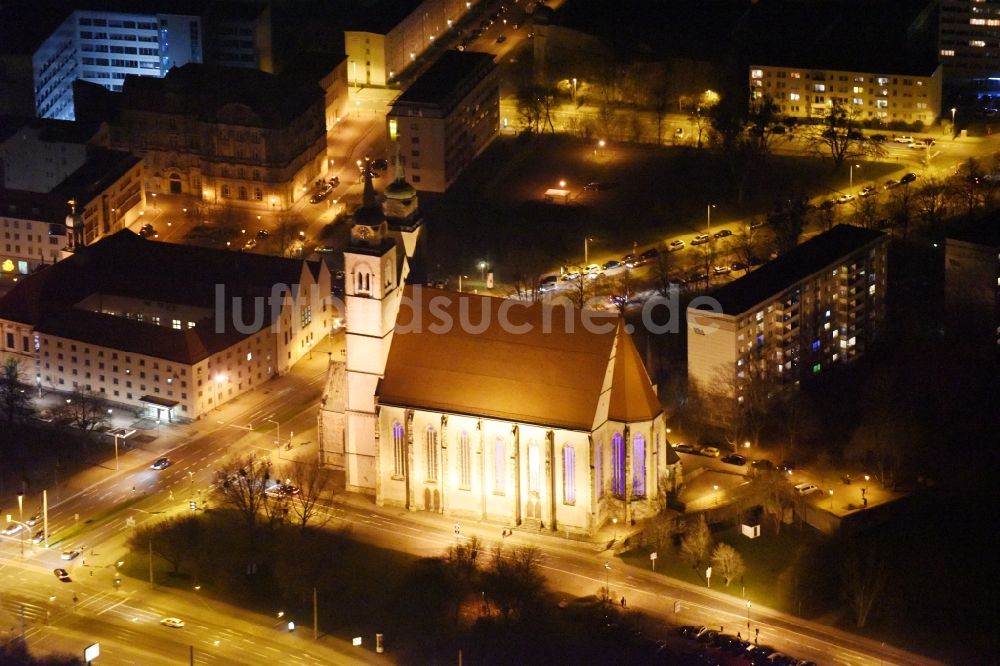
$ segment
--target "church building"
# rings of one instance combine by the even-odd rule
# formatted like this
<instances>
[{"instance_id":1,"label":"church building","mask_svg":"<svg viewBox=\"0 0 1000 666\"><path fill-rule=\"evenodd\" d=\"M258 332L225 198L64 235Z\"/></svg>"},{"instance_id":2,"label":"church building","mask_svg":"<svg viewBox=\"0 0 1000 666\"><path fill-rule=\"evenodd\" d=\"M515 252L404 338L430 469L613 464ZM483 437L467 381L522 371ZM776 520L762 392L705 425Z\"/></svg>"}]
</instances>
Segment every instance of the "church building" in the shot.
<instances>
[{"instance_id":1,"label":"church building","mask_svg":"<svg viewBox=\"0 0 1000 666\"><path fill-rule=\"evenodd\" d=\"M332 368L321 421L324 461L345 471L348 490L373 494L378 504L561 533L590 534L613 517L626 523L655 514L680 482L680 461L667 442L664 412L625 324L616 314L580 310L567 304L532 303L425 287L409 277L422 226L416 206L397 163L397 180L387 188L385 210L377 204L370 177L366 177L364 202L354 215L350 246L345 252L346 362Z\"/></svg>"}]
</instances>

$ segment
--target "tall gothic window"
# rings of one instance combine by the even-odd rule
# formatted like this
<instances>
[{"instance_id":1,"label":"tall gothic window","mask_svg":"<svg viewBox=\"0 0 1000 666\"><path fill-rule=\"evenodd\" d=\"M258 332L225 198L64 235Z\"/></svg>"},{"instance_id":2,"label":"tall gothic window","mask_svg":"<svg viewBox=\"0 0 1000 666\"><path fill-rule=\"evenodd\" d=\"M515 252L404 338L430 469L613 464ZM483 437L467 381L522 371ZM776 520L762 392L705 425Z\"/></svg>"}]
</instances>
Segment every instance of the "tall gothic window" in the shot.
<instances>
[{"instance_id":1,"label":"tall gothic window","mask_svg":"<svg viewBox=\"0 0 1000 666\"><path fill-rule=\"evenodd\" d=\"M506 447L504 439L498 436L495 440L494 445L494 468L493 472L494 488L494 493L503 494L506 489L506 467L507 463L506 454Z\"/></svg>"},{"instance_id":2,"label":"tall gothic window","mask_svg":"<svg viewBox=\"0 0 1000 666\"><path fill-rule=\"evenodd\" d=\"M568 504L573 504L576 500L575 467L575 450L572 445L566 444L563 449L563 480L564 502Z\"/></svg>"},{"instance_id":3,"label":"tall gothic window","mask_svg":"<svg viewBox=\"0 0 1000 666\"><path fill-rule=\"evenodd\" d=\"M624 497L625 491L625 444L621 433L614 433L612 440L612 458L611 462L612 468L612 492L615 496Z\"/></svg>"},{"instance_id":4,"label":"tall gothic window","mask_svg":"<svg viewBox=\"0 0 1000 666\"><path fill-rule=\"evenodd\" d=\"M392 432L394 460L394 476L399 477L403 477L405 468L404 459L405 452L404 445L404 428L400 422L396 420L393 425Z\"/></svg>"},{"instance_id":5,"label":"tall gothic window","mask_svg":"<svg viewBox=\"0 0 1000 666\"><path fill-rule=\"evenodd\" d=\"M540 453L539 448L534 441L529 443L528 452L528 492L538 494L540 490Z\"/></svg>"},{"instance_id":6,"label":"tall gothic window","mask_svg":"<svg viewBox=\"0 0 1000 666\"><path fill-rule=\"evenodd\" d=\"M633 461L632 468L633 473L632 486L632 492L635 497L644 497L646 493L646 483L645 478L646 467L645 458L646 444L643 434L637 433L634 437L633 441L632 460Z\"/></svg>"},{"instance_id":7,"label":"tall gothic window","mask_svg":"<svg viewBox=\"0 0 1000 666\"><path fill-rule=\"evenodd\" d=\"M464 431L460 434L459 443L459 485L463 488L471 488L471 470L470 439L468 433Z\"/></svg>"},{"instance_id":8,"label":"tall gothic window","mask_svg":"<svg viewBox=\"0 0 1000 666\"><path fill-rule=\"evenodd\" d=\"M433 427L428 427L426 434L426 481L435 482L438 480L438 434Z\"/></svg>"},{"instance_id":9,"label":"tall gothic window","mask_svg":"<svg viewBox=\"0 0 1000 666\"><path fill-rule=\"evenodd\" d=\"M595 445L594 455L595 479L595 490L597 498L603 497L603 444L601 440L598 440Z\"/></svg>"}]
</instances>

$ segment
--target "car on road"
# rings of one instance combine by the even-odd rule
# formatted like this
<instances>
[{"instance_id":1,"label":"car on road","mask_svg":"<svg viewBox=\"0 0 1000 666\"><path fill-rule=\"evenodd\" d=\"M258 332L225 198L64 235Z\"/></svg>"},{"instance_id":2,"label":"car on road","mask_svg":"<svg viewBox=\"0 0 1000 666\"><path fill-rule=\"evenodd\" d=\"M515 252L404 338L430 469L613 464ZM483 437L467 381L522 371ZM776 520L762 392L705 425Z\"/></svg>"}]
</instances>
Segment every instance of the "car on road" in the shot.
<instances>
[{"instance_id":1,"label":"car on road","mask_svg":"<svg viewBox=\"0 0 1000 666\"><path fill-rule=\"evenodd\" d=\"M791 474L792 471L797 468L796 462L789 460L784 460L775 468L779 471L784 473Z\"/></svg>"},{"instance_id":2,"label":"car on road","mask_svg":"<svg viewBox=\"0 0 1000 666\"><path fill-rule=\"evenodd\" d=\"M719 276L717 275L721 275L730 274L731 270L730 266L726 265L719 265L713 267L713 274Z\"/></svg>"},{"instance_id":3,"label":"car on road","mask_svg":"<svg viewBox=\"0 0 1000 666\"><path fill-rule=\"evenodd\" d=\"M332 192L333 188L330 184L324 183L314 194L309 201L312 204L317 204L321 202Z\"/></svg>"},{"instance_id":4,"label":"car on road","mask_svg":"<svg viewBox=\"0 0 1000 666\"><path fill-rule=\"evenodd\" d=\"M900 182L894 179L888 179L883 185L883 189L888 190L893 189L899 186Z\"/></svg>"},{"instance_id":5,"label":"car on road","mask_svg":"<svg viewBox=\"0 0 1000 666\"><path fill-rule=\"evenodd\" d=\"M722 229L714 234L714 238L719 239L734 235L732 231L727 229Z\"/></svg>"},{"instance_id":6,"label":"car on road","mask_svg":"<svg viewBox=\"0 0 1000 666\"><path fill-rule=\"evenodd\" d=\"M257 232L256 236L258 240L264 240L268 238L269 234L266 230L261 229Z\"/></svg>"},{"instance_id":7,"label":"car on road","mask_svg":"<svg viewBox=\"0 0 1000 666\"><path fill-rule=\"evenodd\" d=\"M561 279L564 281L571 281L579 279L582 275L577 271L571 271L564 274Z\"/></svg>"},{"instance_id":8,"label":"car on road","mask_svg":"<svg viewBox=\"0 0 1000 666\"><path fill-rule=\"evenodd\" d=\"M589 275L595 275L600 274L603 270L600 265L596 264L590 264L586 266L585 271Z\"/></svg>"},{"instance_id":9,"label":"car on road","mask_svg":"<svg viewBox=\"0 0 1000 666\"><path fill-rule=\"evenodd\" d=\"M24 523L30 527L32 527L41 522L42 518L41 514L34 514L25 519Z\"/></svg>"},{"instance_id":10,"label":"car on road","mask_svg":"<svg viewBox=\"0 0 1000 666\"><path fill-rule=\"evenodd\" d=\"M702 233L704 234L699 234L691 241L691 245L699 245L707 243L711 240L709 236L710 235Z\"/></svg>"},{"instance_id":11,"label":"car on road","mask_svg":"<svg viewBox=\"0 0 1000 666\"><path fill-rule=\"evenodd\" d=\"M680 452L692 454L696 452L695 448L691 445L684 443L673 444L672 447L676 452Z\"/></svg>"},{"instance_id":12,"label":"car on road","mask_svg":"<svg viewBox=\"0 0 1000 666\"><path fill-rule=\"evenodd\" d=\"M244 249L250 250L254 249L257 245L257 243L258 243L256 239L250 238L244 245Z\"/></svg>"},{"instance_id":13,"label":"car on road","mask_svg":"<svg viewBox=\"0 0 1000 666\"><path fill-rule=\"evenodd\" d=\"M138 234L144 238L158 238L158 234L152 224L147 223L142 226L140 230L140 234Z\"/></svg>"},{"instance_id":14,"label":"car on road","mask_svg":"<svg viewBox=\"0 0 1000 666\"><path fill-rule=\"evenodd\" d=\"M734 454L729 454L721 458L721 461L724 463L733 465L738 466L742 466L746 465L747 461L745 457L741 455L733 453Z\"/></svg>"},{"instance_id":15,"label":"car on road","mask_svg":"<svg viewBox=\"0 0 1000 666\"><path fill-rule=\"evenodd\" d=\"M167 627L174 628L183 628L185 625L184 621L178 618L172 617L167 617L160 620L160 624Z\"/></svg>"},{"instance_id":16,"label":"car on road","mask_svg":"<svg viewBox=\"0 0 1000 666\"><path fill-rule=\"evenodd\" d=\"M647 262L658 257L660 253L657 248L652 248L645 251L639 255L639 260L643 263Z\"/></svg>"},{"instance_id":17,"label":"car on road","mask_svg":"<svg viewBox=\"0 0 1000 666\"><path fill-rule=\"evenodd\" d=\"M593 191L602 191L608 188L604 183L597 181L593 181L588 183L584 186L584 190Z\"/></svg>"},{"instance_id":18,"label":"car on road","mask_svg":"<svg viewBox=\"0 0 1000 666\"><path fill-rule=\"evenodd\" d=\"M883 134L874 134L869 136L869 140L873 142L880 143L887 141L888 137Z\"/></svg>"},{"instance_id":19,"label":"car on road","mask_svg":"<svg viewBox=\"0 0 1000 666\"><path fill-rule=\"evenodd\" d=\"M719 457L720 451L717 447L713 446L705 446L699 449L699 453L704 456L711 457Z\"/></svg>"},{"instance_id":20,"label":"car on road","mask_svg":"<svg viewBox=\"0 0 1000 666\"><path fill-rule=\"evenodd\" d=\"M851 194L845 194L837 198L836 202L839 206L850 202L854 200L855 196Z\"/></svg>"},{"instance_id":21,"label":"car on road","mask_svg":"<svg viewBox=\"0 0 1000 666\"><path fill-rule=\"evenodd\" d=\"M300 494L300 489L292 484L282 483L278 483L268 488L265 492L266 495L273 498L278 498L291 497Z\"/></svg>"},{"instance_id":22,"label":"car on road","mask_svg":"<svg viewBox=\"0 0 1000 666\"><path fill-rule=\"evenodd\" d=\"M668 247L668 251L673 252L681 250L686 246L683 240L674 240L669 243Z\"/></svg>"},{"instance_id":23,"label":"car on road","mask_svg":"<svg viewBox=\"0 0 1000 666\"><path fill-rule=\"evenodd\" d=\"M602 267L603 271L607 271L612 269L616 269L622 266L621 262L617 260L611 260L604 263Z\"/></svg>"},{"instance_id":24,"label":"car on road","mask_svg":"<svg viewBox=\"0 0 1000 666\"><path fill-rule=\"evenodd\" d=\"M77 557L83 553L82 548L75 548L61 553L61 559L69 561L69 560L73 560Z\"/></svg>"},{"instance_id":25,"label":"car on road","mask_svg":"<svg viewBox=\"0 0 1000 666\"><path fill-rule=\"evenodd\" d=\"M506 40L506 36L502 34L496 38L496 42L497 44L501 44L505 42Z\"/></svg>"},{"instance_id":26,"label":"car on road","mask_svg":"<svg viewBox=\"0 0 1000 666\"><path fill-rule=\"evenodd\" d=\"M151 464L151 468L155 470L162 470L170 466L172 462L169 458L163 457L158 459Z\"/></svg>"},{"instance_id":27,"label":"car on road","mask_svg":"<svg viewBox=\"0 0 1000 666\"><path fill-rule=\"evenodd\" d=\"M3 529L0 533L5 536L10 536L18 534L24 527L19 523L12 523Z\"/></svg>"},{"instance_id":28,"label":"car on road","mask_svg":"<svg viewBox=\"0 0 1000 666\"><path fill-rule=\"evenodd\" d=\"M906 144L910 144L914 142L914 138L912 136L904 135L902 136L892 138L895 143Z\"/></svg>"},{"instance_id":29,"label":"car on road","mask_svg":"<svg viewBox=\"0 0 1000 666\"><path fill-rule=\"evenodd\" d=\"M754 470L761 471L767 471L774 470L775 466L773 462L767 459L756 459L751 462L751 466Z\"/></svg>"},{"instance_id":30,"label":"car on road","mask_svg":"<svg viewBox=\"0 0 1000 666\"><path fill-rule=\"evenodd\" d=\"M908 184L914 182L917 178L917 174L910 172L901 177L899 184Z\"/></svg>"},{"instance_id":31,"label":"car on road","mask_svg":"<svg viewBox=\"0 0 1000 666\"><path fill-rule=\"evenodd\" d=\"M32 538L32 542L36 544L43 542L45 539L45 534L44 530L39 530L34 534Z\"/></svg>"},{"instance_id":32,"label":"car on road","mask_svg":"<svg viewBox=\"0 0 1000 666\"><path fill-rule=\"evenodd\" d=\"M622 263L628 268L632 268L636 266L638 261L635 255L630 253L622 258Z\"/></svg>"},{"instance_id":33,"label":"car on road","mask_svg":"<svg viewBox=\"0 0 1000 666\"><path fill-rule=\"evenodd\" d=\"M53 573L61 582L68 583L72 582L71 578L66 570L62 568L53 568Z\"/></svg>"},{"instance_id":34,"label":"car on road","mask_svg":"<svg viewBox=\"0 0 1000 666\"><path fill-rule=\"evenodd\" d=\"M804 482L794 486L794 490L798 495L803 496L815 493L819 491L819 489L815 484Z\"/></svg>"},{"instance_id":35,"label":"car on road","mask_svg":"<svg viewBox=\"0 0 1000 666\"><path fill-rule=\"evenodd\" d=\"M877 189L873 186L866 186L858 193L862 197L866 197L877 194Z\"/></svg>"}]
</instances>

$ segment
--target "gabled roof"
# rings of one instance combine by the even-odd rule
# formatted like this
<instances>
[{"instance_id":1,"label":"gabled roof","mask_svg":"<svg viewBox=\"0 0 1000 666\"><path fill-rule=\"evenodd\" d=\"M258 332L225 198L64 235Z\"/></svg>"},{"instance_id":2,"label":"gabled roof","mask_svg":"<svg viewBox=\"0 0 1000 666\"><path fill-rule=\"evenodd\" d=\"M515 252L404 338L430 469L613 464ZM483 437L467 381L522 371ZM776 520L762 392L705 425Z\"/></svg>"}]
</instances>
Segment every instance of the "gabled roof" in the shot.
<instances>
[{"instance_id":1,"label":"gabled roof","mask_svg":"<svg viewBox=\"0 0 1000 666\"><path fill-rule=\"evenodd\" d=\"M651 382L637 350L628 333L619 325L613 372L608 418L613 421L632 422L651 420L662 412L662 408L652 388Z\"/></svg>"},{"instance_id":2,"label":"gabled roof","mask_svg":"<svg viewBox=\"0 0 1000 666\"><path fill-rule=\"evenodd\" d=\"M634 348L615 315L539 303L533 304L407 285L378 396L379 403L591 432L613 350L624 359L620 382L644 382L647 390L629 386L613 386L612 393L620 415L648 414L650 407L646 399L652 391ZM500 326L501 311L512 326Z\"/></svg>"}]
</instances>

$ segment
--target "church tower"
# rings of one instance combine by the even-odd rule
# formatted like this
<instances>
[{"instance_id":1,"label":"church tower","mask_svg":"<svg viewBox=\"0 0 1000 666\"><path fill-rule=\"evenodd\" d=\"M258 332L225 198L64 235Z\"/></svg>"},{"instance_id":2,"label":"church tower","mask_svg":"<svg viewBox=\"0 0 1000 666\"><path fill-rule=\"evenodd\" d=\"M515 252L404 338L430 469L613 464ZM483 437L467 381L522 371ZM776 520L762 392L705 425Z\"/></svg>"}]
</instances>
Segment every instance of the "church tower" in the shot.
<instances>
[{"instance_id":1,"label":"church tower","mask_svg":"<svg viewBox=\"0 0 1000 666\"><path fill-rule=\"evenodd\" d=\"M375 396L377 385L383 375L401 297L400 274L401 263L397 256L397 246L389 231L387 219L375 196L370 162L364 167L364 189L362 206L355 211L352 222L350 246L344 251L345 271L346 341L344 462L348 490L374 493L376 480L376 433Z\"/></svg>"},{"instance_id":2,"label":"church tower","mask_svg":"<svg viewBox=\"0 0 1000 666\"><path fill-rule=\"evenodd\" d=\"M389 224L390 232L402 248L407 260L408 270L413 270L415 258L424 254L423 216L419 208L417 193L411 184L406 181L399 152L400 148L397 141L395 163L395 178L385 189L384 211ZM400 282L406 282L406 275Z\"/></svg>"}]
</instances>

